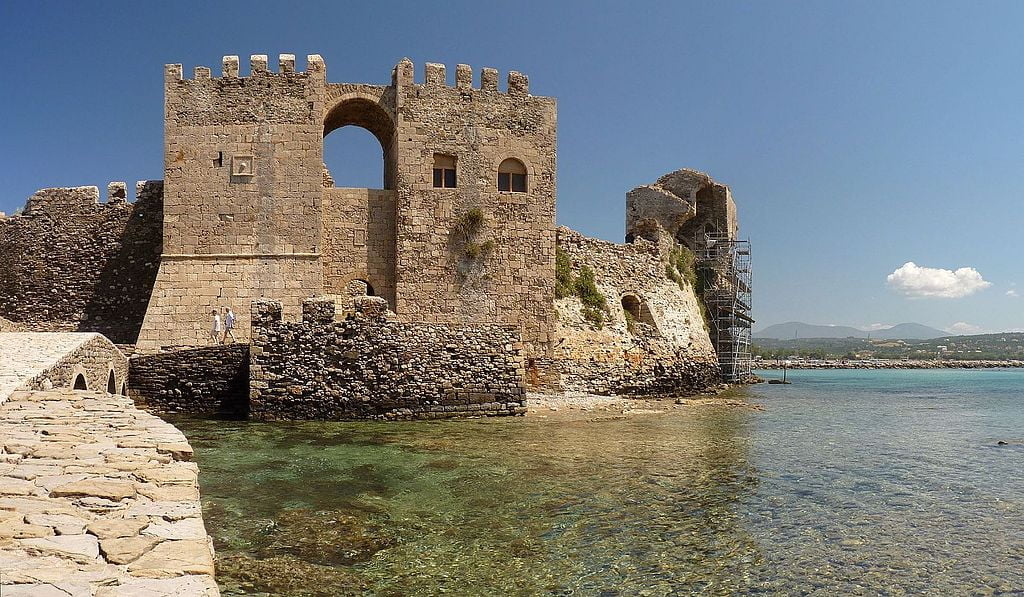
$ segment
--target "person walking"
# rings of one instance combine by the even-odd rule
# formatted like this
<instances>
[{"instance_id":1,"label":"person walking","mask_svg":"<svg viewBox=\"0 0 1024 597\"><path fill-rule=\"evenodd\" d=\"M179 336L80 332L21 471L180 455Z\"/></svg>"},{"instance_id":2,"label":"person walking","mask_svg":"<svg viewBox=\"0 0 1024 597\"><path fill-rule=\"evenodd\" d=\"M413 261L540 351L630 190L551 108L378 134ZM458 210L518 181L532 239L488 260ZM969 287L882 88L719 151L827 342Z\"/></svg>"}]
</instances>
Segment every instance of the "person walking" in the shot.
<instances>
[{"instance_id":1,"label":"person walking","mask_svg":"<svg viewBox=\"0 0 1024 597\"><path fill-rule=\"evenodd\" d=\"M224 307L224 330L223 343L226 343L229 335L232 343L238 342L233 332L235 325L235 316L230 307Z\"/></svg>"},{"instance_id":2,"label":"person walking","mask_svg":"<svg viewBox=\"0 0 1024 597\"><path fill-rule=\"evenodd\" d=\"M217 344L221 343L222 327L222 322L221 317L218 311L215 309L211 311L212 319L212 326L210 336L214 343Z\"/></svg>"}]
</instances>

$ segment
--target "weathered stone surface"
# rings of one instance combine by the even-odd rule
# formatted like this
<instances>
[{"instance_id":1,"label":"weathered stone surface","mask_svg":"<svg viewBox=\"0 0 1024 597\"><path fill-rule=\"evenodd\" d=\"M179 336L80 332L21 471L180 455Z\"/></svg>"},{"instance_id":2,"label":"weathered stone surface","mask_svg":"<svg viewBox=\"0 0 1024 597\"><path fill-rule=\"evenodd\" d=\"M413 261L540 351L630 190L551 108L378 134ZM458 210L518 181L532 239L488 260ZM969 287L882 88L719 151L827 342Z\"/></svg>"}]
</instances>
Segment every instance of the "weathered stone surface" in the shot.
<instances>
[{"instance_id":1,"label":"weathered stone surface","mask_svg":"<svg viewBox=\"0 0 1024 597\"><path fill-rule=\"evenodd\" d=\"M165 541L157 545L151 550L128 566L129 571L133 576L153 578L165 578L187 574L203 574L214 575L214 565L211 551L207 540L184 540L182 541Z\"/></svg>"},{"instance_id":2,"label":"weathered stone surface","mask_svg":"<svg viewBox=\"0 0 1024 597\"><path fill-rule=\"evenodd\" d=\"M51 527L47 526L28 524L21 521L13 520L0 522L0 539L9 538L13 538L17 539L26 538L44 537L54 535L54 531Z\"/></svg>"},{"instance_id":3,"label":"weathered stone surface","mask_svg":"<svg viewBox=\"0 0 1024 597\"><path fill-rule=\"evenodd\" d=\"M36 493L37 487L33 482L11 477L0 477L0 495L31 495Z\"/></svg>"},{"instance_id":4,"label":"weathered stone surface","mask_svg":"<svg viewBox=\"0 0 1024 597\"><path fill-rule=\"evenodd\" d=\"M57 534L63 535L82 534L90 520L77 516L62 514L30 514L25 517L26 522L30 524L52 527Z\"/></svg>"},{"instance_id":5,"label":"weathered stone surface","mask_svg":"<svg viewBox=\"0 0 1024 597\"><path fill-rule=\"evenodd\" d=\"M207 536L204 525L202 520L198 518L188 518L177 521L154 521L142 531L144 535L152 536L164 539L180 540L187 539L203 539Z\"/></svg>"},{"instance_id":6,"label":"weathered stone surface","mask_svg":"<svg viewBox=\"0 0 1024 597\"><path fill-rule=\"evenodd\" d=\"M149 523L149 518L132 518L130 519L106 519L94 521L88 524L87 528L88 532L102 539L125 537L138 535Z\"/></svg>"},{"instance_id":7,"label":"weathered stone surface","mask_svg":"<svg viewBox=\"0 0 1024 597\"><path fill-rule=\"evenodd\" d=\"M153 536L137 536L104 539L100 541L100 548L107 561L116 564L128 564L150 550L164 539Z\"/></svg>"},{"instance_id":8,"label":"weathered stone surface","mask_svg":"<svg viewBox=\"0 0 1024 597\"><path fill-rule=\"evenodd\" d=\"M136 492L132 482L96 479L86 479L57 487L51 491L50 495L57 497L65 496L69 497L88 496L97 497L113 501L118 501L136 496Z\"/></svg>"},{"instance_id":9,"label":"weathered stone surface","mask_svg":"<svg viewBox=\"0 0 1024 597\"><path fill-rule=\"evenodd\" d=\"M91 535L67 535L24 539L19 540L18 545L27 552L45 555L54 555L71 558L83 562L94 562L99 555L99 547L97 538Z\"/></svg>"},{"instance_id":10,"label":"weathered stone surface","mask_svg":"<svg viewBox=\"0 0 1024 597\"><path fill-rule=\"evenodd\" d=\"M187 575L164 579L133 578L121 581L118 586L104 586L99 588L96 593L96 597L178 597L183 596L208 597L215 597L219 595L219 590L214 580L210 576Z\"/></svg>"}]
</instances>

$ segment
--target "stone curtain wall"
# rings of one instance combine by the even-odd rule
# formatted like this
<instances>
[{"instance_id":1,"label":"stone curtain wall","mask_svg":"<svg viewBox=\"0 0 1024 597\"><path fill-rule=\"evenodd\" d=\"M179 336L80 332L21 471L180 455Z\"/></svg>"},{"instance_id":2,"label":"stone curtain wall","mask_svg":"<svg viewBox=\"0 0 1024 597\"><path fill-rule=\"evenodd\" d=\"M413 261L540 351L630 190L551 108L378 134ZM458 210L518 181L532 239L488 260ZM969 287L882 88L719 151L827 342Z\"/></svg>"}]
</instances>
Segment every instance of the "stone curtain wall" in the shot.
<instances>
[{"instance_id":1,"label":"stone curtain wall","mask_svg":"<svg viewBox=\"0 0 1024 597\"><path fill-rule=\"evenodd\" d=\"M361 297L354 299L355 309L345 321L334 321L336 305L332 300L312 299L305 301L303 323L282 322L280 302L258 301L253 306L250 416L261 419L399 419L489 415L518 415L526 413L518 333L515 329L496 325L462 326L404 323L385 320L386 305L380 297Z\"/></svg>"},{"instance_id":2,"label":"stone curtain wall","mask_svg":"<svg viewBox=\"0 0 1024 597\"><path fill-rule=\"evenodd\" d=\"M561 226L558 230L558 245L570 258L575 272L584 264L594 270L596 287L605 297L609 308L602 328L598 329L584 318L580 301L573 297L555 300L560 328L554 357L561 374L561 384L564 390L630 396L676 396L696 393L719 382L718 362L701 314L701 308L693 289L688 285L683 289L667 276L658 245L642 239L630 244L617 244L587 237ZM644 316L651 321L627 322L622 303L622 296L636 297Z\"/></svg>"},{"instance_id":3,"label":"stone curtain wall","mask_svg":"<svg viewBox=\"0 0 1024 597\"><path fill-rule=\"evenodd\" d=\"M248 412L249 386L249 347L246 343L198 348L136 357L129 359L128 394L138 405L151 411L217 414L243 418Z\"/></svg>"},{"instance_id":4,"label":"stone curtain wall","mask_svg":"<svg viewBox=\"0 0 1024 597\"><path fill-rule=\"evenodd\" d=\"M157 180L137 183L135 203L126 203L124 183L111 183L106 203L100 203L98 187L54 188L41 190L30 197L21 216L0 217L0 315L33 331L94 331L102 333L117 343L134 343L138 335L159 264L162 221L162 183Z\"/></svg>"}]
</instances>

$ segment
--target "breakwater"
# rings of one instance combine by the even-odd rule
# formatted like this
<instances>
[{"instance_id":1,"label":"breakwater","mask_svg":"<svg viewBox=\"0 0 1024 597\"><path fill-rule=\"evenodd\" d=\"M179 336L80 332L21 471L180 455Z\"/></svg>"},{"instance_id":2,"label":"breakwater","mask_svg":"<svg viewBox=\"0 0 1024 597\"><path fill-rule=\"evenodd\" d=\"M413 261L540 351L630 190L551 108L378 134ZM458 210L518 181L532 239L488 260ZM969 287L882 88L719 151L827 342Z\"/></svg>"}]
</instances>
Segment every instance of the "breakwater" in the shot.
<instances>
[{"instance_id":1,"label":"breakwater","mask_svg":"<svg viewBox=\"0 0 1024 597\"><path fill-rule=\"evenodd\" d=\"M792 369L980 369L1003 368L1019 368L1024 367L1024 360L959 360L945 359L923 360L883 359L859 360L801 359L792 359L787 361L775 360L768 360L755 361L754 369L780 370L785 368Z\"/></svg>"}]
</instances>

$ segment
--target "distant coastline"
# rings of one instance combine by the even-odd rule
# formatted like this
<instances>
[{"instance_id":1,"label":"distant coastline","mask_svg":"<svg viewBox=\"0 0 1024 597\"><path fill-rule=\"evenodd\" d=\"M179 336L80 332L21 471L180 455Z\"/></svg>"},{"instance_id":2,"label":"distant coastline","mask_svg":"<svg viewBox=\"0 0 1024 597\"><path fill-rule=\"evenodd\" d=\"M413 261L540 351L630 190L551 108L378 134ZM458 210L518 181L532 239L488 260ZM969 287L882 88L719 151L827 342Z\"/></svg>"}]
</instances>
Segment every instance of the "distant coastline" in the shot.
<instances>
[{"instance_id":1,"label":"distant coastline","mask_svg":"<svg viewBox=\"0 0 1024 597\"><path fill-rule=\"evenodd\" d=\"M966 360L944 359L791 359L787 360L763 359L753 361L754 369L779 370L784 368L793 369L978 369L1001 368L1024 368L1024 360Z\"/></svg>"}]
</instances>

